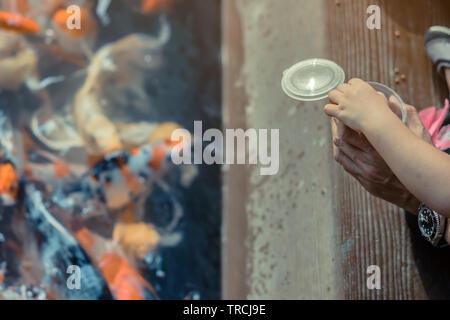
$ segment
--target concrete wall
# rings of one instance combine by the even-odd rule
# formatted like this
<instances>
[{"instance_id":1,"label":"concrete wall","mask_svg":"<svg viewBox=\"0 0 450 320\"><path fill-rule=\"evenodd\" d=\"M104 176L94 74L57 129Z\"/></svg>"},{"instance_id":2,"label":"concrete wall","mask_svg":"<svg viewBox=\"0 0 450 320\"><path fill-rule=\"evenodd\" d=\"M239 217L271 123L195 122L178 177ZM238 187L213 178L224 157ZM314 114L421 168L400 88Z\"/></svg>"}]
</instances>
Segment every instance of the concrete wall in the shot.
<instances>
[{"instance_id":1,"label":"concrete wall","mask_svg":"<svg viewBox=\"0 0 450 320\"><path fill-rule=\"evenodd\" d=\"M307 0L241 0L237 1L224 1L224 42L225 98L224 115L226 127L243 126L247 128L280 128L280 169L278 174L270 177L260 176L258 167L231 167L225 192L225 235L224 242L227 254L224 260L224 296L263 299L315 299L339 297L339 287L337 283L336 243L335 226L336 222L333 216L333 197L332 172L334 167L331 157L329 123L322 110L324 102L310 103L299 103L289 98L282 92L280 84L283 71L298 61L313 57L325 57L327 48L324 2ZM231 283L246 283L238 288L232 287ZM236 224L240 229L240 233L236 232Z\"/></svg>"}]
</instances>

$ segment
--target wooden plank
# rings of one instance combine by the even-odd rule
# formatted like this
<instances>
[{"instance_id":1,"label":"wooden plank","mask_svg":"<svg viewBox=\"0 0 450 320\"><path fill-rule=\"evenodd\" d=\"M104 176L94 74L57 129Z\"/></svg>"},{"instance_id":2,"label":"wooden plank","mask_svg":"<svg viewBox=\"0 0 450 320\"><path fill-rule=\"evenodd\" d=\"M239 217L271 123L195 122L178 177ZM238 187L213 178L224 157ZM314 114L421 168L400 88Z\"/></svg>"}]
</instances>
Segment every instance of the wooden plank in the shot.
<instances>
[{"instance_id":1,"label":"wooden plank","mask_svg":"<svg viewBox=\"0 0 450 320\"><path fill-rule=\"evenodd\" d=\"M245 245L247 233L247 222L245 206L247 201L248 173L245 166L234 166L232 170L224 171L223 204L223 215L222 276L222 294L224 299L246 299L248 293L246 264L247 251ZM223 110L224 128L246 128L246 118L240 115L245 114L245 107L247 103L247 97L243 88L236 85L242 68L244 56L242 44L242 35L240 21L234 1L224 0L222 4L222 21L223 29L222 33L224 66L223 71Z\"/></svg>"},{"instance_id":2,"label":"wooden plank","mask_svg":"<svg viewBox=\"0 0 450 320\"><path fill-rule=\"evenodd\" d=\"M334 60L346 70L348 79L354 77L381 82L395 89L407 103L420 107L434 105L441 106L447 93L442 80L438 77L426 55L423 38L424 33L429 26L437 24L449 25L450 19L450 2L445 0L398 0L392 1L360 0L341 0L340 6L336 5L335 0L327 0L328 18L328 33L330 58ZM401 210L382 201L369 196L353 178L338 169L335 180L338 191L336 195L337 214L342 225L341 234L343 272L345 299L419 299L429 297L424 288L421 275L415 262L415 258L419 253L423 259L431 248L423 247L421 252L414 252L410 239L416 235L410 233ZM382 30L370 30L366 27L367 7L373 4L380 5L382 14ZM366 286L367 267L374 264L381 267L382 283L382 290L368 290ZM396 67L407 76L407 80L397 85L394 80ZM438 292L433 292L433 298L448 296L448 289ZM399 37L394 36L397 30Z\"/></svg>"}]
</instances>

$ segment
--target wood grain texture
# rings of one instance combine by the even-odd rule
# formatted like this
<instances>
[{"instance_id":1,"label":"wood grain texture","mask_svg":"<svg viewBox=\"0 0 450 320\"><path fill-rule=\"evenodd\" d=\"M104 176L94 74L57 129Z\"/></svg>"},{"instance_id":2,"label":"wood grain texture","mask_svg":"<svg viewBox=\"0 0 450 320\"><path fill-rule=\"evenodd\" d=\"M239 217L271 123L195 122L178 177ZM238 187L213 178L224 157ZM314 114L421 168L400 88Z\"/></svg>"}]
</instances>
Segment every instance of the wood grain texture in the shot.
<instances>
[{"instance_id":1,"label":"wood grain texture","mask_svg":"<svg viewBox=\"0 0 450 320\"><path fill-rule=\"evenodd\" d=\"M329 51L330 57L346 70L347 78L357 77L368 80L381 82L395 89L406 102L420 108L434 105L441 107L447 92L443 81L436 73L425 52L423 36L428 27L432 25L450 25L450 2L446 0L395 0L391 1L359 0L341 0L339 6L332 0L327 0ZM450 288L448 282L438 290L431 290L429 284L433 282L431 273L435 270L434 277L439 277L437 266L441 253L431 252L430 247L413 245L416 235L407 226L403 212L399 209L383 201L372 197L351 177L339 168L335 173L336 188L340 191L335 195L337 214L341 222L342 261L345 299L416 299L448 297ZM370 30L366 27L367 7L374 4L381 6L382 26L381 30ZM381 266L382 290L368 290L366 286L367 270L368 265L376 265ZM395 84L395 67L408 77L405 81ZM425 259L435 261L426 270L420 267L420 261Z\"/></svg>"},{"instance_id":2,"label":"wood grain texture","mask_svg":"<svg viewBox=\"0 0 450 320\"><path fill-rule=\"evenodd\" d=\"M222 263L222 296L226 299L246 299L248 291L246 272L246 261L247 251L244 244L247 236L247 224L245 207L247 202L248 174L245 166L235 166L224 174L223 228ZM236 85L243 64L244 54L242 44L242 33L240 21L234 1L222 1L222 23L223 27L222 40L224 45L223 52L224 67L223 72L223 114L224 128L246 128L246 118L240 115L245 114L245 107L247 103L247 98L244 89Z\"/></svg>"}]
</instances>

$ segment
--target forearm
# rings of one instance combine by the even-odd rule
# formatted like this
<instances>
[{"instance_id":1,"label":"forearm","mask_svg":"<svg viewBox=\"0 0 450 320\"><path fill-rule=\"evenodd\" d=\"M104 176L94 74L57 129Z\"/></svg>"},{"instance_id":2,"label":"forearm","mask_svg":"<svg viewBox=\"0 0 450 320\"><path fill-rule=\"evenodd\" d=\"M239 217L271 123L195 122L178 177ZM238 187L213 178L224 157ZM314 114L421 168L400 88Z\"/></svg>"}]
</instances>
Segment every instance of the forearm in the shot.
<instances>
[{"instance_id":1,"label":"forearm","mask_svg":"<svg viewBox=\"0 0 450 320\"><path fill-rule=\"evenodd\" d=\"M450 157L414 135L409 129L402 125L400 120L394 116L385 118L382 123L376 121L365 128L364 133L369 141L373 145L405 187L421 202L426 204L443 215L450 217Z\"/></svg>"}]
</instances>

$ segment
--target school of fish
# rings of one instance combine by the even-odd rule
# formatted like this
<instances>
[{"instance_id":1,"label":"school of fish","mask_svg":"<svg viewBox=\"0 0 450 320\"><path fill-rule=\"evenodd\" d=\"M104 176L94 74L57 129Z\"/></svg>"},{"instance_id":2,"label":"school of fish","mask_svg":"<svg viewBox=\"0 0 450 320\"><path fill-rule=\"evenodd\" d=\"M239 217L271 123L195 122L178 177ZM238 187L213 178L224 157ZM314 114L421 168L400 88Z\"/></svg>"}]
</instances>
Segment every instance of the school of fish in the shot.
<instances>
[{"instance_id":1,"label":"school of fish","mask_svg":"<svg viewBox=\"0 0 450 320\"><path fill-rule=\"evenodd\" d=\"M142 265L150 256L154 260L160 246L176 246L183 236L175 228L184 211L165 180L165 176L175 171L197 172L195 166L175 168L170 160L171 150L184 141L172 141L172 132L182 126L172 122L138 121L131 119L117 119L113 115L116 110L125 110L131 106L126 97L133 96L133 107L146 109L148 99L144 86L146 74L160 66L163 58L161 50L171 37L170 24L162 14L176 5L176 0L131 0L127 2L141 14L146 15L160 24L159 35L129 34L96 50L95 45L100 28L109 23L108 10L111 0L0 0L0 90L17 90L24 86L41 101L41 107L30 116L29 123L22 127L16 127L0 104L0 299L159 299L157 290L142 274ZM73 76L83 79L63 109L55 104L47 88L53 85L65 86L68 76L62 75L42 77L38 70L41 56L49 56L77 70ZM145 219L145 202L155 186L165 191L174 211L166 226L157 226ZM66 270L74 264L81 269L83 290L70 290L66 282ZM73 13L72 4L81 7L81 28L73 30L68 28L66 23ZM73 151L85 155L85 161L72 161L67 154Z\"/></svg>"}]
</instances>

